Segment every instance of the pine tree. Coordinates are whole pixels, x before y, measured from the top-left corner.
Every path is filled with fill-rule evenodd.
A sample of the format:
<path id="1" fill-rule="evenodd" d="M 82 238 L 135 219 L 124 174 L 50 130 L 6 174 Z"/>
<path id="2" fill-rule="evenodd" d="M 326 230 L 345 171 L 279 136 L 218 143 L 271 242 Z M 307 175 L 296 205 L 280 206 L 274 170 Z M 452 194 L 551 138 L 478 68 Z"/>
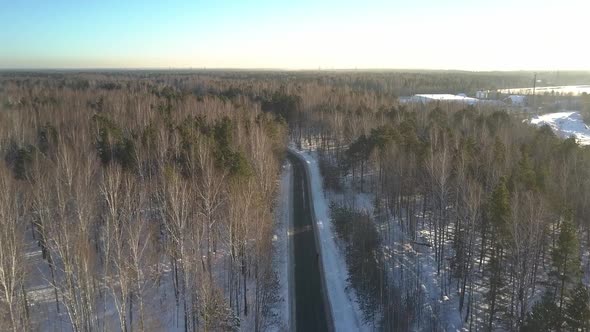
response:
<path id="1" fill-rule="evenodd" d="M 487 300 L 491 303 L 489 305 L 488 326 L 488 330 L 493 330 L 493 324 L 496 312 L 498 311 L 498 304 L 497 302 L 499 293 L 500 293 L 503 286 L 502 269 L 499 259 L 498 254 L 493 254 L 490 260 L 488 267 L 491 273 L 489 284 L 490 282 L 489 290 L 486 295 Z"/>
<path id="2" fill-rule="evenodd" d="M 507 188 L 506 179 L 502 177 L 492 193 L 489 206 L 490 220 L 495 230 L 499 236 L 498 241 L 501 243 L 496 243 L 497 246 L 501 246 L 503 241 L 508 237 L 508 232 L 510 209 L 510 200 L 509 193 Z"/>
<path id="3" fill-rule="evenodd" d="M 553 331 L 558 329 L 563 324 L 559 313 L 559 309 L 553 300 L 553 294 L 546 292 L 541 300 L 534 305 L 532 311 L 528 314 L 524 324 L 522 327 L 521 331 L 526 332 L 532 332 Z"/>
<path id="4" fill-rule="evenodd" d="M 488 325 L 488 329 L 492 329 L 494 317 L 497 310 L 497 299 L 503 285 L 502 259 L 504 244 L 509 235 L 509 229 L 508 229 L 510 210 L 509 193 L 506 184 L 506 179 L 502 177 L 492 193 L 489 205 L 489 216 L 493 227 L 492 231 L 497 235 L 493 237 L 492 250 L 492 256 L 489 263 L 488 268 L 491 273 L 490 280 L 490 289 L 487 294 L 487 297 L 490 302 L 490 307 Z"/>
<path id="5" fill-rule="evenodd" d="M 572 292 L 570 299 L 567 301 L 565 309 L 566 323 L 573 331 L 586 331 L 590 330 L 590 293 L 587 287 L 580 283 Z"/>
<path id="6" fill-rule="evenodd" d="M 552 274 L 556 279 L 559 297 L 559 309 L 561 314 L 565 297 L 570 285 L 575 283 L 580 274 L 579 246 L 575 228 L 571 221 L 571 216 L 566 218 L 562 223 L 560 233 L 557 244 L 552 253 L 553 264 L 555 269 Z"/>
<path id="7" fill-rule="evenodd" d="M 537 175 L 531 164 L 530 157 L 526 147 L 522 147 L 522 157 L 518 164 L 517 173 L 516 175 L 519 182 L 523 185 L 525 189 L 530 190 L 534 190 L 538 187 L 537 184 Z"/>

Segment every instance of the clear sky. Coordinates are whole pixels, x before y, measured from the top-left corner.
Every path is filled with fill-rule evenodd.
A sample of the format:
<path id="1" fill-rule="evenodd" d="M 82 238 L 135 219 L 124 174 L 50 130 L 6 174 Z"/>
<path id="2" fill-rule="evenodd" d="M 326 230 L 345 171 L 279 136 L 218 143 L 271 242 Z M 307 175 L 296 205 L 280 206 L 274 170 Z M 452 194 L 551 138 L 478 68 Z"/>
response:
<path id="1" fill-rule="evenodd" d="M 551 70 L 590 69 L 590 0 L 391 0 L 387 1 L 309 0 L 298 1 L 266 0 L 167 1 L 105 0 L 0 0 L 0 68 L 275 68 L 279 69 L 410 68 L 486 70 L 543 69 Z"/>

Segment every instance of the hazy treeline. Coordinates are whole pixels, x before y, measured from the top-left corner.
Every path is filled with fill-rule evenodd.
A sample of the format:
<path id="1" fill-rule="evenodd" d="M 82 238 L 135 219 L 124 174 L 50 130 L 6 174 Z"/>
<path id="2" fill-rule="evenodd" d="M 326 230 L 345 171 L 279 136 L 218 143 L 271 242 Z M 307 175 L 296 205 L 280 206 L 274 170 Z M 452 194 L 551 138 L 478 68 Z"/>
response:
<path id="1" fill-rule="evenodd" d="M 22 82 L 37 82 L 50 80 L 59 86 L 82 90 L 90 88 L 115 89 L 138 80 L 169 85 L 187 92 L 194 89 L 200 94 L 206 93 L 208 89 L 237 89 L 243 93 L 263 89 L 275 89 L 279 86 L 298 86 L 316 84 L 327 87 L 344 88 L 360 92 L 370 92 L 382 95 L 404 96 L 421 93 L 465 93 L 473 95 L 477 90 L 493 90 L 498 89 L 532 87 L 535 74 L 538 81 L 537 86 L 573 85 L 588 84 L 588 72 L 574 71 L 558 71 L 532 72 L 525 71 L 511 72 L 488 72 L 393 70 L 305 71 L 250 71 L 204 70 L 164 70 L 160 71 L 132 70 L 114 72 L 109 70 L 88 72 L 81 71 L 9 72 L 2 73 L 3 78 L 16 78 Z M 252 96 L 258 96 L 256 91 Z"/>

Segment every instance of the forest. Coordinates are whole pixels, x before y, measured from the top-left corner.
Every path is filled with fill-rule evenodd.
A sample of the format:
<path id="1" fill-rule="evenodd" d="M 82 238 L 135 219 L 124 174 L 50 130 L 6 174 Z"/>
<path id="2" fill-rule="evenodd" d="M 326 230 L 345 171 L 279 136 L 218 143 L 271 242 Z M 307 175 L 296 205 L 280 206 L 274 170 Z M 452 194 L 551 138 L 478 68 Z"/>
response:
<path id="1" fill-rule="evenodd" d="M 285 123 L 272 115 L 261 112 L 258 106 L 245 98 L 235 105 L 221 95 L 195 96 L 156 80 L 129 78 L 92 81 L 92 85 L 80 83 L 77 77 L 65 81 L 49 78 L 5 80 L 1 83 L 5 106 L 1 113 L 2 181 L 0 275 L 2 298 L 2 325 L 16 331 L 33 329 L 48 330 L 100 331 L 163 330 L 179 326 L 184 330 L 235 330 L 239 324 L 240 315 L 251 317 L 254 329 L 261 330 L 267 323 L 265 312 L 273 299 L 273 276 L 270 269 L 273 195 L 286 135 Z M 53 306 L 37 308 L 36 302 L 51 302 Z M 173 317 L 172 322 L 159 321 L 167 316 Z"/>
<path id="2" fill-rule="evenodd" d="M 370 330 L 392 331 L 501 330 L 512 331 L 590 330 L 590 149 L 571 139 L 558 138 L 549 126 L 535 128 L 499 105 L 401 104 L 397 97 L 419 93 L 457 93 L 531 85 L 530 72 L 381 71 L 130 71 L 0 72 L 0 199 L 0 325 L 10 331 L 158 331 L 259 331 L 287 329 L 272 308 L 281 302 L 275 265 L 276 249 L 273 241 L 279 184 L 288 146 L 313 152 L 320 165 L 324 188 L 330 200 L 331 222 L 347 261 L 348 279 Z M 561 84 L 587 84 L 588 74 L 576 72 L 546 73 L 538 77 Z"/>

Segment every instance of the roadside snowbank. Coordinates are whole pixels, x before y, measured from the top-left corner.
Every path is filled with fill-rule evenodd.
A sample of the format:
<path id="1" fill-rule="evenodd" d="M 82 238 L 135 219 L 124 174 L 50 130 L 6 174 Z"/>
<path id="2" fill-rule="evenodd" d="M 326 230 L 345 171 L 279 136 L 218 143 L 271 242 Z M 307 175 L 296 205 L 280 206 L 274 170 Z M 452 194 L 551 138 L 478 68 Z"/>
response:
<path id="1" fill-rule="evenodd" d="M 344 256 L 338 249 L 332 228 L 330 217 L 329 203 L 324 194 L 322 177 L 319 169 L 319 165 L 315 156 L 310 153 L 291 148 L 291 151 L 299 155 L 305 160 L 309 175 L 317 227 L 322 253 L 322 260 L 323 266 L 329 298 L 331 305 L 335 331 L 367 331 L 370 329 L 363 323 L 362 314 L 356 299 L 354 292 L 348 285 L 348 272 Z"/>
<path id="2" fill-rule="evenodd" d="M 276 323 L 271 327 L 271 331 L 289 331 L 292 306 L 291 302 L 293 298 L 290 266 L 292 261 L 290 245 L 292 200 L 292 165 L 287 161 L 283 166 L 280 182 L 280 194 L 276 214 L 276 218 L 275 233 L 273 237 L 274 254 L 273 263 L 275 272 L 279 277 L 279 292 L 281 299 L 279 303 L 272 309 L 276 319 Z"/>

